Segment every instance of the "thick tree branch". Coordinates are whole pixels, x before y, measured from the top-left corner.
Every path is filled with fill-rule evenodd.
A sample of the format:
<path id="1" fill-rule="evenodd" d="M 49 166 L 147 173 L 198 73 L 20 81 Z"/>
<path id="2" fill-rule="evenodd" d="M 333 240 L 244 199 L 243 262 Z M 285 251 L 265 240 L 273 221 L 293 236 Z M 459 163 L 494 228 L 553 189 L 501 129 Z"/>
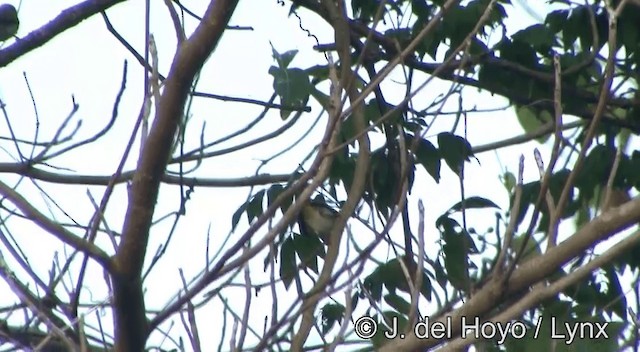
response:
<path id="1" fill-rule="evenodd" d="M 330 236 L 331 240 L 318 281 L 304 299 L 302 305 L 302 320 L 298 329 L 293 338 L 291 346 L 291 351 L 302 351 L 305 342 L 314 323 L 314 316 L 315 308 L 320 300 L 325 294 L 325 289 L 331 280 L 332 273 L 339 254 L 342 234 L 347 221 L 353 213 L 361 198 L 366 182 L 369 168 L 370 152 L 370 147 L 368 135 L 364 134 L 358 138 L 358 156 L 355 167 L 353 181 L 347 193 L 348 197 L 346 202 L 342 207 L 339 215 L 333 226 Z M 342 64 L 339 83 L 333 82 L 333 92 L 332 97 L 341 99 L 344 88 L 350 100 L 350 106 L 354 113 L 356 130 L 365 130 L 366 124 L 362 104 L 362 100 L 358 101 L 359 95 L 355 85 L 355 76 L 351 69 L 349 46 L 350 45 L 345 2 L 332 3 L 331 1 L 324 1 L 324 5 L 331 14 L 331 21 Z M 342 103 L 333 99 L 332 103 L 331 120 L 336 121 L 336 132 L 339 131 L 339 121 L 342 114 Z M 336 144 L 335 134 L 328 145 L 333 148 Z M 328 160 L 329 167 L 333 154 L 323 156 Z M 323 179 L 328 175 L 328 167 Z"/>
<path id="2" fill-rule="evenodd" d="M 486 53 L 459 60 L 453 60 L 445 64 L 424 62 L 412 55 L 402 56 L 402 62 L 406 66 L 428 74 L 433 74 L 437 71 L 437 77 L 482 89 L 508 98 L 511 102 L 523 105 L 535 105 L 553 112 L 553 102 L 550 96 L 549 101 L 541 101 L 537 98 L 519 95 L 515 90 L 499 85 L 480 82 L 470 77 L 457 75 L 455 70 L 468 70 L 474 67 L 481 66 L 495 70 L 506 71 L 525 76 L 535 81 L 548 85 L 550 92 L 553 88 L 554 80 L 553 74 L 528 68 L 516 63 L 497 57 L 490 53 Z M 397 40 L 371 29 L 366 25 L 356 20 L 348 20 L 352 35 L 359 37 L 370 38 L 376 44 L 381 46 L 385 52 L 380 52 L 378 57 L 370 57 L 374 61 L 385 60 L 390 62 L 398 58 L 399 48 L 404 53 L 407 48 L 403 47 L 398 48 Z M 563 90 L 563 95 L 567 97 L 574 97 L 594 104 L 599 101 L 599 95 L 586 90 L 567 85 Z M 636 121 L 629 119 L 619 119 L 607 114 L 602 117 L 603 121 L 613 125 L 628 128 L 635 132 L 640 134 L 640 124 Z M 610 96 L 607 101 L 608 105 L 628 109 L 635 107 L 640 107 L 640 102 L 625 98 Z M 595 113 L 586 106 L 574 105 L 565 107 L 566 113 L 590 120 Z M 328 14 L 317 2 L 308 0 L 298 0 L 297 3 L 315 13 L 330 23 Z M 576 70 L 587 63 L 586 62 L 567 70 L 564 74 L 574 74 Z M 448 3 L 443 6 L 443 12 L 448 7 Z"/>
<path id="3" fill-rule="evenodd" d="M 117 251 L 115 263 L 116 273 L 112 276 L 114 287 L 115 327 L 115 350 L 119 352 L 143 350 L 148 335 L 141 276 L 153 213 L 157 200 L 161 179 L 164 174 L 171 151 L 171 147 L 183 115 L 184 108 L 193 80 L 217 45 L 239 0 L 222 0 L 210 3 L 202 20 L 191 37 L 179 47 L 171 67 L 152 127 L 145 144 L 132 182 L 129 205 L 127 210 L 122 233 L 122 240 Z"/>
<path id="4" fill-rule="evenodd" d="M 507 284 L 507 292 L 503 290 L 505 286 L 498 280 L 491 280 L 483 287 L 469 300 L 463 306 L 438 320 L 444 323 L 446 319 L 451 319 L 453 337 L 460 333 L 461 321 L 462 316 L 469 318 L 479 317 L 490 311 L 501 298 L 520 291 L 537 283 L 553 273 L 559 268 L 577 256 L 581 255 L 585 250 L 640 221 L 640 196 L 619 207 L 610 209 L 587 224 L 559 245 L 552 248 L 543 255 L 538 256 L 524 263 L 514 271 Z M 384 346 L 380 351 L 411 351 L 433 347 L 441 343 L 441 340 L 427 339 L 418 339 L 412 332 L 403 339 L 397 339 Z"/>
<path id="5" fill-rule="evenodd" d="M 0 67 L 4 67 L 23 55 L 43 45 L 56 36 L 61 33 L 94 15 L 124 1 L 125 0 L 88 0 L 65 10 L 54 19 L 42 27 L 17 40 L 11 45 L 0 51 Z"/>
<path id="6" fill-rule="evenodd" d="M 503 312 L 489 319 L 493 324 L 504 324 L 518 318 L 525 311 L 534 307 L 545 300 L 556 296 L 557 294 L 578 283 L 594 271 L 610 263 L 636 245 L 640 242 L 640 232 L 636 232 L 615 245 L 604 253 L 600 255 L 574 271 L 546 286 L 543 285 L 535 288 Z M 439 351 L 457 351 L 475 341 L 474 336 L 468 336 L 464 339 L 459 337 Z"/>

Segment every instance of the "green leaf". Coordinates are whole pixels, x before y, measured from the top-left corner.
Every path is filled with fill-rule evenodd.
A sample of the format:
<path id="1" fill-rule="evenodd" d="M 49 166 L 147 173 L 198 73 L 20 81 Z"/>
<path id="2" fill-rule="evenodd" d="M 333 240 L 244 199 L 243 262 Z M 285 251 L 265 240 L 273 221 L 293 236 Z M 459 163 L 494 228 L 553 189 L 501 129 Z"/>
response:
<path id="1" fill-rule="evenodd" d="M 623 11 L 624 15 L 620 19 L 618 23 L 618 27 L 619 39 L 621 43 L 625 46 L 626 51 L 638 54 L 637 50 L 638 50 L 640 44 L 639 33 L 638 34 L 639 28 L 638 24 L 640 20 L 640 16 L 636 12 L 638 11 Z"/>
<path id="2" fill-rule="evenodd" d="M 247 214 L 248 222 L 250 223 L 257 217 L 263 213 L 263 204 L 262 204 L 265 193 L 265 191 L 261 190 L 253 196 L 247 207 Z"/>
<path id="3" fill-rule="evenodd" d="M 380 266 L 364 279 L 363 283 L 363 287 L 369 294 L 373 300 L 378 301 L 382 298 L 382 289 L 383 281 L 381 278 L 381 273 Z"/>
<path id="4" fill-rule="evenodd" d="M 276 200 L 286 189 L 284 185 L 280 184 L 275 184 L 267 189 L 267 196 L 268 206 L 271 206 Z M 286 199 L 281 203 L 280 208 L 283 212 L 286 211 L 293 202 L 293 196 Z"/>
<path id="5" fill-rule="evenodd" d="M 283 243 L 280 253 L 280 276 L 286 289 L 288 289 L 297 273 L 295 246 L 292 238 L 287 238 Z"/>
<path id="6" fill-rule="evenodd" d="M 431 301 L 433 292 L 433 288 L 431 282 L 431 280 L 427 274 L 426 271 L 423 271 L 423 276 L 422 280 L 421 291 L 420 291 L 425 298 L 429 301 Z"/>
<path id="7" fill-rule="evenodd" d="M 469 270 L 468 259 L 468 250 L 469 246 L 466 239 L 462 234 L 454 229 L 459 226 L 456 221 L 447 217 L 440 217 L 436 223 L 436 225 L 441 232 L 442 238 L 444 242 L 443 248 L 444 256 L 444 261 L 449 281 L 455 288 L 462 290 L 468 290 L 470 282 L 468 268 Z"/>
<path id="8" fill-rule="evenodd" d="M 325 258 L 325 250 L 323 244 L 317 236 L 303 235 L 295 235 L 293 239 L 295 250 L 299 258 L 304 265 L 316 273 L 318 273 L 318 263 L 317 258 L 320 257 Z"/>
<path id="9" fill-rule="evenodd" d="M 588 8 L 592 5 L 580 5 L 571 9 L 567 19 L 564 23 L 562 36 L 565 49 L 572 49 L 577 38 L 582 50 L 589 51 L 594 43 L 594 39 L 592 34 L 590 13 L 594 8 Z M 595 19 L 599 40 L 599 47 L 603 46 L 607 41 L 608 31 L 608 23 L 606 10 L 595 14 Z M 620 33 L 620 27 L 618 27 L 618 33 Z"/>
<path id="10" fill-rule="evenodd" d="M 595 284 L 595 279 L 592 274 L 581 281 L 577 284 L 565 290 L 565 292 L 568 296 L 573 298 L 575 302 L 586 307 L 590 308 L 596 306 L 598 299 L 600 295 L 599 289 L 597 284 Z"/>
<path id="11" fill-rule="evenodd" d="M 312 78 L 313 85 L 317 85 L 317 84 L 326 80 L 329 78 L 329 66 L 327 65 L 315 65 L 310 67 L 309 67 L 304 71 L 306 72 L 308 76 Z"/>
<path id="12" fill-rule="evenodd" d="M 634 150 L 631 156 L 628 168 L 631 170 L 640 170 L 640 150 Z M 636 172 L 628 172 L 629 183 L 637 190 L 640 190 L 640 173 Z"/>
<path id="13" fill-rule="evenodd" d="M 604 268 L 605 272 L 608 282 L 607 288 L 605 296 L 604 309 L 610 310 L 616 314 L 621 317 L 625 317 L 627 313 L 627 303 L 625 293 L 620 284 L 617 273 L 611 265 Z"/>
<path id="14" fill-rule="evenodd" d="M 286 69 L 298 52 L 298 50 L 291 50 L 281 54 L 277 52 L 272 43 L 270 43 L 272 48 L 272 56 L 277 63 L 279 68 L 284 70 L 285 69 Z"/>
<path id="15" fill-rule="evenodd" d="M 551 32 L 556 33 L 561 31 L 567 19 L 569 12 L 568 10 L 558 10 L 550 12 L 546 17 L 545 22 Z"/>
<path id="16" fill-rule="evenodd" d="M 577 212 L 577 215 L 575 219 L 575 224 L 576 228 L 581 228 L 592 220 L 593 217 L 588 203 L 584 202 L 582 202 L 582 206 L 580 206 Z"/>
<path id="17" fill-rule="evenodd" d="M 431 14 L 432 9 L 432 5 L 428 4 L 426 0 L 411 0 L 411 9 L 414 14 L 420 19 L 424 19 L 429 17 Z"/>
<path id="18" fill-rule="evenodd" d="M 381 273 L 380 276 L 385 286 L 388 290 L 394 292 L 397 288 L 405 292 L 410 292 L 409 285 L 407 281 L 407 277 L 404 272 L 398 258 L 394 258 L 386 263 L 379 267 Z"/>
<path id="19" fill-rule="evenodd" d="M 416 159 L 433 178 L 439 184 L 440 177 L 441 161 L 440 154 L 438 150 L 432 143 L 425 139 L 420 139 L 417 146 L 415 153 Z M 411 137 L 406 140 L 410 140 L 414 137 Z"/>
<path id="20" fill-rule="evenodd" d="M 437 50 L 445 39 L 443 31 L 443 26 L 438 26 L 424 37 L 421 42 L 418 43 L 416 50 L 421 57 L 427 54 L 434 60 L 436 59 Z M 412 33 L 416 34 L 421 32 L 428 22 L 429 19 L 426 17 L 423 19 L 418 19 L 414 24 L 412 29 Z"/>
<path id="21" fill-rule="evenodd" d="M 475 10 L 474 9 L 470 9 L 466 6 L 454 5 L 447 12 L 443 17 L 442 24 L 443 34 L 450 39 L 450 48 L 455 48 L 460 45 L 469 32 L 473 29 L 475 24 L 479 18 Z"/>
<path id="22" fill-rule="evenodd" d="M 496 46 L 500 53 L 500 57 L 506 60 L 515 62 L 523 66 L 531 68 L 538 68 L 539 64 L 538 54 L 534 48 L 529 43 L 522 41 L 512 41 L 505 38 Z M 517 77 L 523 77 L 521 76 L 514 76 L 514 73 L 507 71 L 505 77 L 512 79 L 512 88 L 521 88 L 513 85 L 513 79 Z M 522 79 L 518 79 L 519 82 Z"/>
<path id="23" fill-rule="evenodd" d="M 397 311 L 403 314 L 408 315 L 411 309 L 411 304 L 403 298 L 398 295 L 394 293 L 390 293 L 384 296 L 384 301 Z"/>
<path id="24" fill-rule="evenodd" d="M 379 210 L 384 210 L 388 209 L 392 206 L 393 198 L 392 190 L 394 190 L 397 184 L 396 176 L 393 171 L 393 166 L 391 161 L 386 152 L 386 147 L 383 147 L 372 153 L 371 162 L 371 172 L 373 176 L 372 180 L 373 190 L 376 196 L 375 199 L 376 205 Z"/>
<path id="25" fill-rule="evenodd" d="M 19 21 L 17 11 L 13 5 L 9 4 L 2 4 L 0 7 L 0 41 L 5 41 L 15 36 L 18 30 L 19 26 Z"/>
<path id="26" fill-rule="evenodd" d="M 435 273 L 436 279 L 441 288 L 446 288 L 448 281 L 447 274 L 442 266 L 439 261 L 436 261 L 433 266 Z"/>
<path id="27" fill-rule="evenodd" d="M 345 307 L 343 305 L 335 303 L 329 303 L 321 308 L 322 330 L 322 334 L 327 334 L 336 323 L 341 323 L 344 318 L 345 311 Z"/>
<path id="28" fill-rule="evenodd" d="M 553 120 L 550 114 L 546 111 L 538 112 L 533 109 L 526 106 L 517 106 L 516 109 L 516 114 L 520 123 L 520 124 L 526 133 L 532 133 L 536 131 Z M 535 139 L 540 143 L 545 143 L 549 138 L 548 134 Z"/>
<path id="29" fill-rule="evenodd" d="M 248 202 L 244 202 L 234 213 L 232 217 L 232 229 L 230 230 L 234 231 L 239 221 L 242 214 L 243 213 L 246 211 L 248 204 Z"/>
<path id="30" fill-rule="evenodd" d="M 349 154 L 348 148 L 350 147 L 346 146 L 339 151 L 335 154 L 336 156 L 331 166 L 330 174 L 329 179 L 329 184 L 336 185 L 342 182 L 348 190 L 349 189 L 353 181 L 355 166 L 355 160 L 353 156 Z"/>
<path id="31" fill-rule="evenodd" d="M 616 258 L 614 262 L 616 266 L 622 269 L 628 266 L 631 270 L 635 270 L 640 268 L 640 255 L 638 255 L 640 252 L 640 242 L 638 240 L 632 245 L 621 255 Z"/>
<path id="32" fill-rule="evenodd" d="M 459 202 L 452 206 L 449 210 L 449 212 L 453 212 L 462 211 L 464 205 L 464 209 L 473 209 L 488 208 L 492 208 L 501 209 L 495 203 L 487 199 L 482 197 L 474 196 L 475 197 L 470 197 L 464 200 L 464 202 Z"/>
<path id="33" fill-rule="evenodd" d="M 401 47 L 405 47 L 407 43 L 410 43 L 411 39 L 411 32 L 410 28 L 393 28 L 385 31 L 384 36 L 393 41 L 397 40 Z"/>
<path id="34" fill-rule="evenodd" d="M 519 225 L 523 221 L 526 214 L 530 205 L 535 203 L 539 192 L 540 182 L 535 180 L 534 182 L 523 184 L 522 189 L 522 194 L 518 208 L 519 210 L 517 214 L 510 214 L 510 216 L 516 216 L 516 224 Z M 514 205 L 515 197 L 515 193 L 512 193 L 510 197 L 510 204 L 509 209 L 513 209 Z"/>
<path id="35" fill-rule="evenodd" d="M 486 54 L 490 52 L 490 50 L 487 46 L 483 41 L 476 38 L 472 38 L 470 44 L 468 51 L 471 55 L 481 55 Z M 472 71 L 469 67 L 469 72 L 473 72 Z"/>
<path id="36" fill-rule="evenodd" d="M 359 302 L 360 298 L 360 297 L 362 294 L 363 293 L 359 291 L 359 292 L 354 293 L 351 298 L 351 306 L 352 310 L 355 310 Z"/>
<path id="37" fill-rule="evenodd" d="M 523 262 L 524 261 L 532 258 L 541 255 L 541 251 L 533 235 L 527 242 L 526 246 L 520 260 Z M 515 251 L 520 251 L 525 237 L 523 234 L 519 236 L 514 236 L 511 248 Z"/>
<path id="38" fill-rule="evenodd" d="M 557 44 L 555 36 L 553 31 L 549 28 L 544 25 L 540 24 L 534 24 L 534 25 L 519 31 L 513 34 L 512 38 L 515 42 L 516 40 L 526 42 L 532 46 L 540 51 L 546 51 Z"/>
<path id="39" fill-rule="evenodd" d="M 376 12 L 378 5 L 378 0 L 373 1 L 369 0 L 352 0 L 351 4 L 353 11 L 355 17 L 366 22 L 370 21 Z"/>
<path id="40" fill-rule="evenodd" d="M 366 120 L 370 123 L 377 123 L 379 127 L 379 122 L 382 117 L 380 110 L 383 110 L 385 115 L 390 111 L 392 111 L 389 116 L 386 117 L 384 121 L 386 123 L 393 124 L 403 121 L 402 117 L 402 113 L 400 109 L 393 110 L 397 107 L 389 103 L 383 104 L 378 103 L 377 99 L 373 98 L 366 103 L 364 110 Z"/>
<path id="41" fill-rule="evenodd" d="M 583 170 L 588 170 L 588 172 L 582 172 L 578 173 L 575 183 L 577 188 L 580 190 L 580 198 L 586 201 L 595 200 L 597 194 L 596 191 L 607 181 L 615 156 L 615 150 L 604 145 L 597 145 L 589 152 L 584 161 Z"/>
<path id="42" fill-rule="evenodd" d="M 355 123 L 356 118 L 352 115 L 349 115 L 342 125 L 340 133 L 343 141 L 346 141 L 355 138 L 360 131 L 357 127 Z M 364 115 L 367 125 L 371 125 L 372 122 L 376 122 L 381 117 L 379 108 L 374 98 L 365 105 L 364 110 Z M 398 116 L 400 114 L 398 112 L 394 112 L 388 119 L 392 119 Z M 354 144 L 355 140 L 351 143 Z M 389 108 L 393 108 L 390 105 Z"/>
<path id="43" fill-rule="evenodd" d="M 470 158 L 473 154 L 470 144 L 463 138 L 447 132 L 443 132 L 437 135 L 440 154 L 453 172 L 460 176 L 460 171 L 463 163 L 470 160 Z"/>
<path id="44" fill-rule="evenodd" d="M 377 10 L 380 5 L 380 0 L 351 0 L 351 7 L 355 17 L 360 21 L 369 22 L 372 20 Z M 386 6 L 389 7 L 399 15 L 403 15 L 402 9 L 393 1 L 386 2 Z"/>
<path id="45" fill-rule="evenodd" d="M 311 86 L 308 75 L 306 74 L 304 70 L 298 68 L 284 69 L 273 66 L 271 66 L 269 72 L 274 78 L 273 87 L 275 92 L 280 98 L 282 105 L 294 108 L 301 108 L 305 106 L 311 93 Z M 282 109 L 281 112 L 281 117 L 285 119 L 289 116 L 292 110 Z"/>
<path id="46" fill-rule="evenodd" d="M 268 188 L 267 192 L 267 196 L 268 204 L 269 206 L 274 203 L 278 196 L 283 192 L 285 188 L 282 184 L 275 184 Z"/>
<path id="47" fill-rule="evenodd" d="M 328 110 L 330 106 L 330 97 L 319 90 L 314 86 L 311 86 L 310 91 L 310 95 L 326 110 Z"/>
<path id="48" fill-rule="evenodd" d="M 508 171 L 505 171 L 501 178 L 506 190 L 510 193 L 511 193 L 517 184 L 517 181 L 514 174 Z"/>
<path id="49" fill-rule="evenodd" d="M 579 33 L 582 29 L 583 24 L 582 23 L 581 18 L 583 14 L 583 6 L 578 6 L 570 11 L 569 15 L 567 19 L 564 23 L 562 35 L 564 46 L 566 50 L 572 47 L 578 37 Z"/>

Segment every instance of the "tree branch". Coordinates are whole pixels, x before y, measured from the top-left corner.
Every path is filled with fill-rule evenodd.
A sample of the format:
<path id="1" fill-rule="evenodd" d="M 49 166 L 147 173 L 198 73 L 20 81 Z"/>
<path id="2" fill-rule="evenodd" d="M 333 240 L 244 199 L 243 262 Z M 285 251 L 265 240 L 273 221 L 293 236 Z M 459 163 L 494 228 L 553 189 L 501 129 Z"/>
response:
<path id="1" fill-rule="evenodd" d="M 261 185 L 282 182 L 286 182 L 291 178 L 291 174 L 264 174 L 235 178 L 211 178 L 183 177 L 164 174 L 161 177 L 161 182 L 174 185 L 179 185 L 209 187 L 241 187 Z M 51 183 L 64 184 L 90 185 L 107 186 L 113 176 L 68 175 L 51 172 L 36 168 L 26 163 L 0 163 L 0 173 L 9 173 L 21 175 L 29 178 Z M 122 172 L 115 180 L 115 184 L 121 184 L 130 181 L 134 178 L 135 170 Z"/>
<path id="2" fill-rule="evenodd" d="M 131 184 L 131 194 L 122 232 L 122 239 L 115 258 L 116 273 L 112 277 L 114 286 L 115 330 L 115 350 L 119 352 L 144 350 L 146 339 L 148 332 L 141 276 L 152 219 L 159 191 L 159 186 L 170 156 L 172 143 L 177 133 L 179 124 L 183 116 L 184 108 L 193 80 L 217 45 L 239 0 L 221 0 L 210 3 L 202 20 L 191 37 L 179 47 L 166 80 L 164 90 L 156 112 L 153 125 L 143 148 L 139 162 Z"/>
<path id="3" fill-rule="evenodd" d="M 23 197 L 12 188 L 0 181 L 0 194 L 10 200 L 26 217 L 30 219 L 40 227 L 54 236 L 64 243 L 88 255 L 97 262 L 105 269 L 109 271 L 113 268 L 109 255 L 97 247 L 72 233 L 59 224 L 50 219 L 36 209 Z"/>
<path id="4" fill-rule="evenodd" d="M 63 11 L 54 19 L 47 24 L 37 29 L 20 39 L 15 41 L 13 44 L 0 51 L 0 67 L 4 67 L 23 55 L 43 45 L 56 36 L 61 33 L 96 14 L 102 12 L 125 0 L 88 0 L 76 5 L 75 5 Z"/>
<path id="5" fill-rule="evenodd" d="M 492 309 L 501 298 L 520 291 L 542 280 L 556 271 L 560 267 L 596 244 L 629 227 L 640 221 L 640 196 L 622 205 L 605 212 L 584 226 L 565 241 L 541 255 L 531 259 L 525 262 L 515 270 L 507 283 L 507 292 L 503 290 L 505 286 L 498 280 L 491 280 L 461 307 L 447 315 L 437 320 L 445 324 L 445 320 L 450 319 L 452 323 L 451 335 L 456 336 L 460 333 L 462 317 L 472 318 L 484 315 Z M 412 332 L 403 339 L 395 339 L 380 349 L 381 352 L 402 351 L 410 351 L 434 347 L 444 341 L 429 339 L 418 339 Z"/>

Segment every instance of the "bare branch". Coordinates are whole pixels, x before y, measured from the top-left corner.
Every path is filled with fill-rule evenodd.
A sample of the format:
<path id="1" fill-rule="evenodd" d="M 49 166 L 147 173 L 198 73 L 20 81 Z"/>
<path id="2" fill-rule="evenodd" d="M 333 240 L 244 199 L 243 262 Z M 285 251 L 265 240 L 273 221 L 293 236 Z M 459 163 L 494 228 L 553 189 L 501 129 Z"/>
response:
<path id="1" fill-rule="evenodd" d="M 60 225 L 51 220 L 32 206 L 29 202 L 12 188 L 0 181 L 0 194 L 7 198 L 28 218 L 33 220 L 37 225 L 57 238 L 61 241 L 86 254 L 103 266 L 107 270 L 112 270 L 112 264 L 109 255 L 104 252 L 99 248 L 70 232 Z"/>
<path id="2" fill-rule="evenodd" d="M 0 67 L 4 67 L 23 55 L 43 45 L 61 33 L 96 14 L 105 11 L 109 8 L 123 1 L 124 0 L 87 0 L 65 10 L 47 24 L 25 36 L 4 49 L 0 50 Z"/>

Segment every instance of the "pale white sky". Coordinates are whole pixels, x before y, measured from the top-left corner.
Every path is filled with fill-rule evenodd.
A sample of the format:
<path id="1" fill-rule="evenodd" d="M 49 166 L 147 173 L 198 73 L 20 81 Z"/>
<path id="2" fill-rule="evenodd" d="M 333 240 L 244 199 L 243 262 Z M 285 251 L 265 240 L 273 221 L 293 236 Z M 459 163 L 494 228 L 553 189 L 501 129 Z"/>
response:
<path id="1" fill-rule="evenodd" d="M 65 131 L 69 133 L 79 120 L 83 122 L 76 138 L 87 137 L 98 131 L 108 122 L 120 84 L 124 59 L 130 61 L 126 89 L 113 130 L 102 140 L 55 160 L 55 165 L 79 174 L 108 175 L 115 171 L 141 106 L 143 93 L 143 72 L 137 63 L 107 30 L 101 16 L 95 16 L 0 70 L 0 97 L 6 105 L 17 137 L 29 140 L 34 135 L 35 115 L 23 75 L 27 76 L 37 104 L 40 138 L 48 140 L 71 111 L 71 95 L 81 107 Z M 271 44 L 280 52 L 296 49 L 300 51 L 290 66 L 303 68 L 324 62 L 324 56 L 311 50 L 315 41 L 298 28 L 298 19 L 287 16 L 289 5 L 282 7 L 274 1 L 241 1 L 230 24 L 253 27 L 254 31 L 228 31 L 200 75 L 198 91 L 267 101 L 272 91 L 272 78 L 267 72 L 272 63 Z M 249 194 L 246 188 L 197 188 L 187 206 L 187 216 L 179 223 L 167 253 L 146 281 L 148 308 L 161 309 L 181 285 L 178 268 L 183 269 L 188 280 L 199 273 L 205 262 L 204 242 L 210 227 L 212 253 L 230 232 L 231 216 Z M 467 164 L 466 195 L 487 197 L 504 209 L 508 208 L 508 198 L 498 177 L 505 167 L 516 174 L 519 154 L 526 156 L 525 182 L 539 178 L 532 154 L 534 142 L 478 155 L 480 162 Z M 302 117 L 301 122 L 272 142 L 208 161 L 192 176 L 218 178 L 250 176 L 262 160 L 281 150 L 307 130 L 320 111 L 316 103 L 312 112 Z M 232 132 L 252 121 L 262 109 L 257 106 L 195 98 L 192 110 L 192 122 L 187 133 L 189 146 L 197 147 L 201 128 L 206 122 L 205 139 L 213 140 Z M 426 204 L 427 248 L 434 248 L 439 235 L 432 226 L 436 218 L 460 199 L 458 181 L 443 162 L 441 183 L 437 184 L 419 166 L 409 205 L 415 215 L 419 198 Z M 470 115 L 467 128 L 469 141 L 474 146 L 506 138 L 522 132 L 511 108 L 505 111 Z M 35 271 L 46 277 L 51 264 L 54 248 L 62 248 L 50 235 L 24 222 L 14 219 L 8 226 L 29 254 Z M 87 191 L 99 202 L 102 188 L 39 183 L 52 198 L 79 223 L 85 224 L 93 214 Z M 144 1 L 128 1 L 113 7 L 107 13 L 115 27 L 140 53 L 144 53 Z M 156 1 L 152 10 L 152 31 L 158 47 L 161 74 L 167 74 L 176 45 L 173 29 L 164 3 Z M 77 1 L 26 1 L 22 2 L 19 13 L 21 25 L 18 35 L 23 36 L 47 22 Z M 319 141 L 326 116 L 306 140 L 263 168 L 261 172 L 285 173 L 293 171 Z M 216 348 L 220 337 L 221 304 L 218 300 L 201 311 L 198 318 L 202 325 L 201 337 L 205 346 Z M 121 231 L 127 200 L 124 185 L 119 185 L 110 201 L 107 216 L 110 228 Z M 58 209 L 47 210 L 51 205 L 30 182 L 23 180 L 18 190 L 42 211 L 64 223 L 70 222 Z M 163 186 L 156 210 L 156 219 L 179 209 L 179 188 Z M 505 105 L 505 100 L 468 89 L 464 101 L 466 107 L 488 108 Z M 259 332 L 272 304 L 268 290 L 263 290 L 254 302 L 256 310 L 252 312 L 252 326 Z M 272 111 L 260 124 L 245 136 L 220 147 L 229 146 L 278 128 L 283 122 L 276 111 Z M 324 44 L 333 41 L 329 26 L 307 13 L 300 13 L 304 23 Z M 153 228 L 147 255 L 149 261 L 170 230 L 174 218 L 168 218 Z M 102 274 L 95 265 L 87 282 L 94 302 L 105 300 L 107 293 Z M 469 223 L 480 232 L 495 225 L 494 211 L 470 212 Z M 508 28 L 523 28 L 535 20 L 522 11 L 506 8 L 517 17 L 510 18 Z M 244 288 L 223 291 L 231 304 L 240 310 L 244 297 Z M 3 141 L 0 162 L 12 162 L 16 154 L 13 144 Z M 261 253 L 251 264 L 256 282 L 265 282 Z M 440 118 L 430 132 L 431 137 L 451 126 L 451 118 Z M 394 99 L 393 82 L 382 86 L 392 102 L 405 93 L 399 85 Z M 447 82 L 439 82 L 425 93 L 424 99 L 433 99 L 433 92 L 448 88 Z M 190 1 L 183 4 L 200 14 L 207 1 Z M 292 300 L 292 291 L 278 296 L 282 312 Z M 232 238 L 238 238 L 248 226 L 244 215 Z M 134 154 L 128 160 L 126 170 L 132 170 L 138 157 Z M 3 173 L 1 180 L 12 185 L 17 178 Z M 401 228 L 392 230 L 392 237 L 401 242 Z M 7 286 L 0 281 L 0 297 L 7 297 Z M 174 320 L 173 332 L 183 331 L 179 320 Z M 378 250 L 377 257 L 384 261 L 391 254 Z M 196 23 L 192 19 L 185 24 L 188 31 L 194 30 Z M 102 238 L 104 248 L 113 251 L 108 239 Z M 455 99 L 443 110 L 450 111 L 456 108 Z M 532 10 L 540 12 L 543 4 L 536 3 Z"/>

